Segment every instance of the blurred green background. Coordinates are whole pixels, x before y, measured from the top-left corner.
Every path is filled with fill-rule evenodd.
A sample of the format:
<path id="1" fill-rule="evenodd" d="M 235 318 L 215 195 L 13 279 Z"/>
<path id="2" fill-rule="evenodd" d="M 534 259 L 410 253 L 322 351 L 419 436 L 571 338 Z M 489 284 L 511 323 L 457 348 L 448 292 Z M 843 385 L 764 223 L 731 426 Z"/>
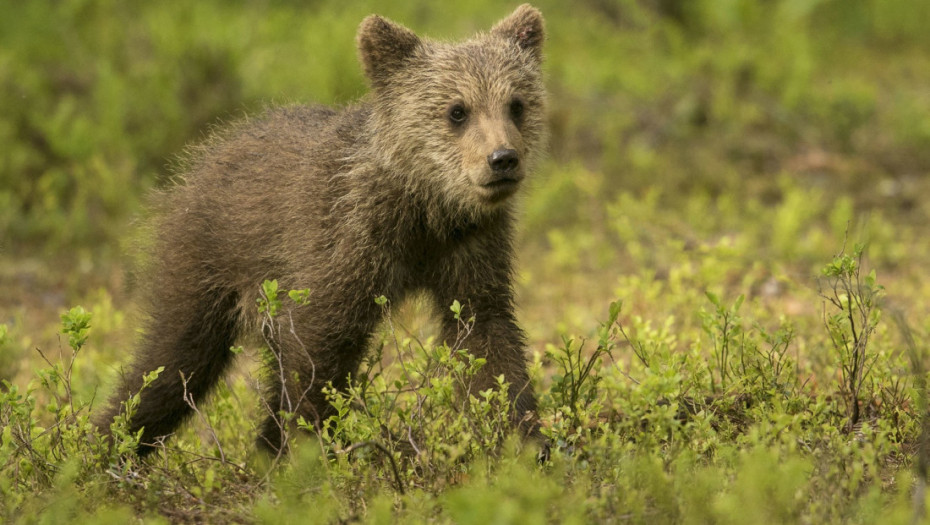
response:
<path id="1" fill-rule="evenodd" d="M 648 275 L 662 281 L 709 246 L 730 265 L 708 263 L 688 281 L 695 291 L 716 286 L 755 290 L 786 275 L 804 281 L 841 248 L 846 233 L 872 244 L 868 254 L 886 277 L 901 279 L 903 293 L 924 293 L 923 269 L 930 261 L 927 245 L 930 156 L 930 2 L 919 0 L 594 0 L 570 2 L 538 1 L 547 21 L 546 68 L 550 95 L 551 153 L 523 199 L 520 288 L 527 327 L 538 342 L 556 339 L 556 334 L 592 324 L 608 301 L 625 292 L 623 275 Z M 376 11 L 431 37 L 455 39 L 486 29 L 516 7 L 507 3 L 276 1 L 123 2 L 106 0 L 0 2 L 0 322 L 8 323 L 20 351 L 53 339 L 58 313 L 75 302 L 128 304 L 122 293 L 132 289 L 131 250 L 148 192 L 169 183 L 177 156 L 223 123 L 259 113 L 268 104 L 299 102 L 345 105 L 368 91 L 356 58 L 355 31 L 363 16 Z M 117 324 L 125 340 L 111 335 L 107 346 L 124 344 L 132 331 Z M 665 302 L 646 295 L 641 313 Z M 924 302 L 906 305 L 916 317 L 929 309 Z"/>
<path id="2" fill-rule="evenodd" d="M 645 191 L 658 186 L 671 205 L 685 192 L 764 195 L 768 203 L 783 198 L 776 180 L 783 173 L 828 190 L 827 198 L 848 192 L 860 206 L 888 206 L 926 217 L 926 206 L 918 196 L 930 167 L 930 4 L 921 0 L 590 0 L 578 2 L 538 2 L 548 20 L 547 67 L 551 95 L 552 165 L 547 171 L 586 170 L 603 176 L 600 198 L 605 201 L 619 190 Z M 258 112 L 264 104 L 301 101 L 342 105 L 364 94 L 366 87 L 355 57 L 354 35 L 360 19 L 376 11 L 434 37 L 461 37 L 486 28 L 514 6 L 495 2 L 427 3 L 255 1 L 139 2 L 67 0 L 55 2 L 4 2 L 0 8 L 0 222 L 3 253 L 10 255 L 107 249 L 123 235 L 145 192 L 167 180 L 172 161 L 185 145 L 203 138 L 212 125 Z M 559 187 L 529 203 L 534 229 L 577 220 L 578 188 Z"/>

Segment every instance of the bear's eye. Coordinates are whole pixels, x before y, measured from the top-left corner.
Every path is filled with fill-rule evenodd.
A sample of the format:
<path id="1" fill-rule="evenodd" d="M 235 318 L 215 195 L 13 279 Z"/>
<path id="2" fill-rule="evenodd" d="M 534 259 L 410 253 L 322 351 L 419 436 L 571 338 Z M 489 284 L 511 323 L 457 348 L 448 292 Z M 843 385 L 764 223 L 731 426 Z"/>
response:
<path id="1" fill-rule="evenodd" d="M 467 119 L 468 115 L 467 111 L 463 105 L 459 104 L 455 104 L 450 107 L 448 113 L 448 118 L 451 123 L 455 126 L 459 126 L 463 124 Z"/>
<path id="2" fill-rule="evenodd" d="M 522 120 L 524 112 L 524 103 L 519 99 L 515 99 L 511 101 L 509 108 L 511 119 L 518 123 Z"/>

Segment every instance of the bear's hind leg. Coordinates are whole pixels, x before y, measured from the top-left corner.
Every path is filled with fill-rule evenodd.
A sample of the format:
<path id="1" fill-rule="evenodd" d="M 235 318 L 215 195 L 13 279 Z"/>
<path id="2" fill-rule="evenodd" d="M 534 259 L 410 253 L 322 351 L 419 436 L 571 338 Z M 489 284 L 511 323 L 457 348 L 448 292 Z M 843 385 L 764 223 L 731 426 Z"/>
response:
<path id="1" fill-rule="evenodd" d="M 95 424 L 106 431 L 115 417 L 124 410 L 123 403 L 143 388 L 143 375 L 164 366 L 158 378 L 143 390 L 140 396 L 140 402 L 130 420 L 129 431 L 134 433 L 144 428 L 138 451 L 141 456 L 155 449 L 152 445 L 158 438 L 171 434 L 193 412 L 189 402 L 198 403 L 204 399 L 212 387 L 233 361 L 234 355 L 230 349 L 237 337 L 239 320 L 236 293 L 217 289 L 168 297 L 165 290 L 156 298 L 153 313 L 129 371 L 125 373 L 107 408 L 95 418 Z"/>

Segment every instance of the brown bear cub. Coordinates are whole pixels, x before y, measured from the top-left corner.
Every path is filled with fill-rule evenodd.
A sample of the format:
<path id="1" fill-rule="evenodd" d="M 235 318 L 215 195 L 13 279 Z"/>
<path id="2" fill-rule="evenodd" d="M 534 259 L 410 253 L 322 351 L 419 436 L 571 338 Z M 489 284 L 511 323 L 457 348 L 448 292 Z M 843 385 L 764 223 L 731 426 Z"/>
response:
<path id="1" fill-rule="evenodd" d="M 180 184 L 159 198 L 148 289 L 148 320 L 134 360 L 107 406 L 94 421 L 106 430 L 121 409 L 121 402 L 140 390 L 144 374 L 163 366 L 162 374 L 144 391 L 129 424 L 132 431 L 143 429 L 140 453 L 148 452 L 159 437 L 170 435 L 191 412 L 187 399 L 200 402 L 235 359 L 231 348 L 241 336 L 263 332 L 273 355 L 265 399 L 271 413 L 260 429 L 259 446 L 278 452 L 284 444 L 279 412 L 285 410 L 318 423 L 332 412 L 321 390 L 328 382 L 341 389 L 358 369 L 383 310 L 374 300 L 381 295 L 396 303 L 412 292 L 427 291 L 441 317 L 441 339 L 453 344 L 462 334 L 448 307 L 457 299 L 463 306 L 462 318 L 475 317 L 474 325 L 461 345 L 486 361 L 472 387 L 491 388 L 502 373 L 509 383 L 514 425 L 530 435 L 536 433 L 535 408 L 524 355 L 524 334 L 515 322 L 513 288 L 513 196 L 545 147 L 544 92 L 541 74 L 543 18 L 535 8 L 524 4 L 486 33 L 456 44 L 423 40 L 409 30 L 379 16 L 368 16 L 360 26 L 356 43 L 372 92 L 356 105 L 342 109 L 296 106 L 279 108 L 219 134 L 195 152 Z M 263 325 L 256 306 L 263 280 L 278 279 L 282 290 L 309 289 L 308 303 L 280 312 L 281 329 Z"/>

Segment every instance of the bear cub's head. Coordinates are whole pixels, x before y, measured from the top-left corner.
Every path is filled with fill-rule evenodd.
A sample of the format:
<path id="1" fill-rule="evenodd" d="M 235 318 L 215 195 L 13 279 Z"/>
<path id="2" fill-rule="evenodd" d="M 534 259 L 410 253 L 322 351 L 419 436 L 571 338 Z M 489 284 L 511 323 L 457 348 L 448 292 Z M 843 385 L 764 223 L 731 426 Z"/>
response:
<path id="1" fill-rule="evenodd" d="M 541 70 L 544 30 L 542 14 L 530 5 L 522 5 L 486 33 L 460 43 L 437 42 L 421 38 L 402 26 L 376 15 L 368 16 L 359 27 L 358 44 L 362 64 L 372 87 L 375 150 L 384 166 L 409 179 L 408 183 L 447 202 L 451 201 L 476 211 L 497 207 L 515 193 L 528 171 L 541 155 L 545 140 L 545 99 Z"/>

